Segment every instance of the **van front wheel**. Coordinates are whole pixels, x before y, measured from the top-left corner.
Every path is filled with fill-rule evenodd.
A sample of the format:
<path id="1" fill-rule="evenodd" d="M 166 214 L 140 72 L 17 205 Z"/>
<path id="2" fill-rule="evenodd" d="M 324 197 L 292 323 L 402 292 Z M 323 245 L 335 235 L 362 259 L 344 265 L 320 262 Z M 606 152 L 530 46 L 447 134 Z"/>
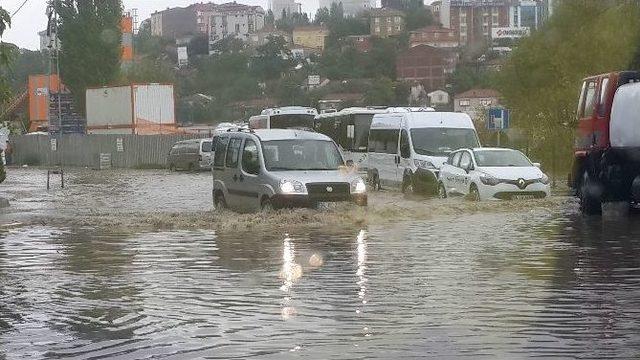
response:
<path id="1" fill-rule="evenodd" d="M 219 211 L 223 210 L 227 208 L 226 199 L 225 201 L 224 194 L 220 191 L 216 191 L 213 196 L 214 210 Z"/>
<path id="2" fill-rule="evenodd" d="M 261 211 L 267 213 L 272 212 L 274 209 L 274 207 L 270 199 L 265 197 L 262 201 L 261 204 Z"/>
<path id="3" fill-rule="evenodd" d="M 405 177 L 405 178 L 402 185 L 402 192 L 407 195 L 416 193 L 415 192 L 415 188 L 413 182 L 413 180 L 409 177 Z"/>

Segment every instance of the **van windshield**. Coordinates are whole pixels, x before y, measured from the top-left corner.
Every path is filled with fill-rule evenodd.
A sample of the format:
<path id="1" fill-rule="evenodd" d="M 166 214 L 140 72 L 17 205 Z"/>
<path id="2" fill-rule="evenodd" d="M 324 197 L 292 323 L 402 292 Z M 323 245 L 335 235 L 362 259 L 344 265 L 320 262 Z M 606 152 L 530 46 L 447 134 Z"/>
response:
<path id="1" fill-rule="evenodd" d="M 275 129 L 299 128 L 303 128 L 314 129 L 314 124 L 315 116 L 310 114 L 283 114 L 281 115 L 274 115 L 270 116 L 270 128 Z"/>
<path id="2" fill-rule="evenodd" d="M 414 150 L 417 154 L 431 156 L 446 156 L 453 151 L 462 148 L 472 148 L 479 147 L 478 139 L 475 130 L 471 129 L 449 128 L 416 128 L 410 130 Z"/>
<path id="3" fill-rule="evenodd" d="M 274 141 L 264 141 L 262 145 L 266 169 L 270 171 L 315 170 L 336 170 L 344 164 L 343 160 L 336 146 L 332 141 L 316 140 L 278 140 Z"/>

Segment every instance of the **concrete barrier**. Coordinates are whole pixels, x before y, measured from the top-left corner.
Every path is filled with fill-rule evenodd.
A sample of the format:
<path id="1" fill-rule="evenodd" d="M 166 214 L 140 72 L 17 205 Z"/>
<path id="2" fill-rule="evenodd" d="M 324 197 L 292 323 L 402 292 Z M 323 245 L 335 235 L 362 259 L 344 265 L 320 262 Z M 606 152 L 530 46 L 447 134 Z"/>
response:
<path id="1" fill-rule="evenodd" d="M 166 158 L 172 146 L 178 141 L 206 137 L 201 135 L 97 135 L 68 134 L 58 138 L 45 135 L 22 135 L 10 137 L 13 148 L 13 164 L 20 165 L 45 166 L 53 166 L 58 165 L 100 168 L 100 154 L 111 154 L 111 168 L 157 168 L 166 166 Z"/>

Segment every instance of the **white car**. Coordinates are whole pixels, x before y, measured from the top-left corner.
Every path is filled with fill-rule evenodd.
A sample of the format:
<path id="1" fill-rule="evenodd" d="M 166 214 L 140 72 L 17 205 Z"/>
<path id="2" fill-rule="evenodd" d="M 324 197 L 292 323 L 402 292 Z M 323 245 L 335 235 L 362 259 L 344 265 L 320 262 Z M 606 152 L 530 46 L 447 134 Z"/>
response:
<path id="1" fill-rule="evenodd" d="M 441 198 L 452 196 L 467 196 L 474 201 L 487 200 L 544 198 L 550 195 L 549 177 L 541 171 L 538 164 L 534 164 L 522 153 L 516 150 L 497 148 L 478 148 L 474 149 L 462 149 L 451 153 L 447 161 L 440 170 L 438 192 Z"/>

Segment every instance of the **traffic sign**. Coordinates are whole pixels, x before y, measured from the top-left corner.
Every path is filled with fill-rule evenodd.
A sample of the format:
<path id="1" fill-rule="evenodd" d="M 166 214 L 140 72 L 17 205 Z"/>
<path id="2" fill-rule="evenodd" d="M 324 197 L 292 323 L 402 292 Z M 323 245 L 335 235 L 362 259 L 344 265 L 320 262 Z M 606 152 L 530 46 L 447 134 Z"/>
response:
<path id="1" fill-rule="evenodd" d="M 490 131 L 496 131 L 500 132 L 509 128 L 510 118 L 510 112 L 508 109 L 500 108 L 490 108 L 488 111 L 488 120 L 486 123 L 487 129 Z"/>

